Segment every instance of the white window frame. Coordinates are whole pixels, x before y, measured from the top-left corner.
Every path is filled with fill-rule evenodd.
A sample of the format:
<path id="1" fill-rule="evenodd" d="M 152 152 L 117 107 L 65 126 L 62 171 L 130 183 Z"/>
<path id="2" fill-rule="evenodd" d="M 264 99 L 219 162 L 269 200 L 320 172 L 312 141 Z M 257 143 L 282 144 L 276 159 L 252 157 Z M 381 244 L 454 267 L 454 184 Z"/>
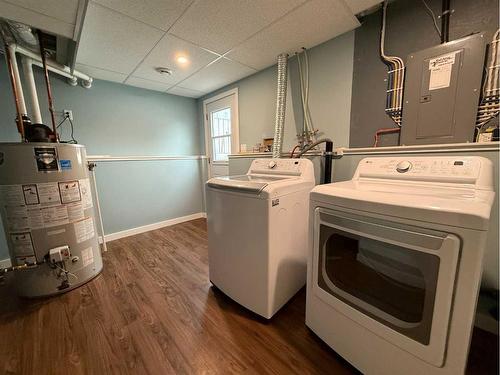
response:
<path id="1" fill-rule="evenodd" d="M 214 162 L 211 158 L 210 152 L 212 139 L 209 125 L 208 116 L 207 106 L 211 103 L 232 95 L 234 95 L 235 101 L 234 108 L 232 108 L 231 119 L 233 123 L 231 133 L 231 146 L 237 145 L 237 148 L 231 147 L 231 153 L 234 154 L 239 152 L 240 145 L 239 140 L 239 105 L 238 88 L 236 87 L 206 99 L 203 102 L 203 116 L 204 120 L 205 142 L 205 154 L 208 159 L 210 163 L 221 164 L 228 164 L 228 161 L 222 161 Z"/>

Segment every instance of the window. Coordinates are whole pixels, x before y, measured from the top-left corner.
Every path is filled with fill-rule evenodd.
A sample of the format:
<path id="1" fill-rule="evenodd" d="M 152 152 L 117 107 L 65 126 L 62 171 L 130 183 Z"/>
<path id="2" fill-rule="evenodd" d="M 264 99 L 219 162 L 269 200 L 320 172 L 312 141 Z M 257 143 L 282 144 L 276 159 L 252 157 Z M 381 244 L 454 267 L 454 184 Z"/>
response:
<path id="1" fill-rule="evenodd" d="M 211 136 L 213 155 L 213 161 L 228 161 L 228 156 L 231 152 L 231 108 L 225 108 L 223 109 L 211 112 Z"/>

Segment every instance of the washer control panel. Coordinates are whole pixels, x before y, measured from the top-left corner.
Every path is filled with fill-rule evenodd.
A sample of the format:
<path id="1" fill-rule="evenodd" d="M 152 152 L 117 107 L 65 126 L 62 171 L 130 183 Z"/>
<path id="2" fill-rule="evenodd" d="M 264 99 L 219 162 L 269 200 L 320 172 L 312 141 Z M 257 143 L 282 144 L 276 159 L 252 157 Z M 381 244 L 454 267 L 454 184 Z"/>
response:
<path id="1" fill-rule="evenodd" d="M 286 159 L 255 159 L 252 163 L 250 168 L 249 173 L 264 174 L 288 175 L 299 176 L 303 173 L 306 168 L 306 163 L 310 162 L 306 159 Z"/>
<path id="2" fill-rule="evenodd" d="M 480 172 L 481 162 L 480 158 L 467 156 L 461 157 L 442 157 L 438 156 L 434 157 L 401 157 L 377 157 L 363 159 L 359 164 L 356 173 L 360 177 L 366 177 L 396 179 L 428 180 L 437 181 L 451 181 L 464 182 L 473 181 L 478 178 Z"/>
<path id="3" fill-rule="evenodd" d="M 396 170 L 401 173 L 405 173 L 405 172 L 409 171 L 412 165 L 409 161 L 405 160 L 400 162 L 396 165 Z"/>

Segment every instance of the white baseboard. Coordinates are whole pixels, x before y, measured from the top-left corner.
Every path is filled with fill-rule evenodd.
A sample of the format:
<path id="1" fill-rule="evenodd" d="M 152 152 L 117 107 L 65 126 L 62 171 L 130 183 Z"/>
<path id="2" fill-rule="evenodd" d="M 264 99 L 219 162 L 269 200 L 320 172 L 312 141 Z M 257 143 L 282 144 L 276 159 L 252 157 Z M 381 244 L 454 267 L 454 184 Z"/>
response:
<path id="1" fill-rule="evenodd" d="M 204 212 L 197 213 L 181 217 L 171 219 L 138 227 L 133 228 L 109 234 L 105 235 L 106 242 L 107 242 L 134 235 L 177 224 L 201 218 L 206 218 L 206 213 Z M 102 242 L 102 238 L 99 238 L 99 242 L 103 243 Z"/>
<path id="2" fill-rule="evenodd" d="M 10 259 L 8 258 L 6 259 L 4 259 L 0 260 L 0 268 L 7 268 L 11 266 L 12 264 Z"/>
<path id="3" fill-rule="evenodd" d="M 206 218 L 206 213 L 204 212 L 197 213 L 181 217 L 171 219 L 155 223 L 150 224 L 143 226 L 129 229 L 105 235 L 106 241 L 107 242 L 130 236 L 165 227 L 201 218 Z M 11 266 L 11 262 L 9 258 L 0 260 L 0 268 L 6 268 Z M 99 243 L 102 243 L 102 238 L 100 235 L 99 239 Z"/>

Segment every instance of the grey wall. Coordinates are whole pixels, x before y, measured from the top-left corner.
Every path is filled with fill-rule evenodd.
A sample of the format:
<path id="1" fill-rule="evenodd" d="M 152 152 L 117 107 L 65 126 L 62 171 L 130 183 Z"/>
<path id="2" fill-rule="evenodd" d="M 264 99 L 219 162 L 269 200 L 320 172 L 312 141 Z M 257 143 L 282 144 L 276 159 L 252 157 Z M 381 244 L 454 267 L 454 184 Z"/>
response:
<path id="1" fill-rule="evenodd" d="M 196 100 L 97 80 L 90 90 L 70 86 L 63 80 L 51 75 L 56 110 L 73 109 L 75 129 L 75 136 L 80 143 L 86 145 L 88 155 L 200 155 L 199 123 Z M 202 161 L 196 160 L 171 161 L 98 163 L 96 173 L 105 229 L 107 234 L 203 211 L 200 178 Z M 0 142 L 20 140 L 14 122 L 15 109 L 5 64 L 2 60 L 0 67 Z M 42 76 L 39 69 L 35 67 L 37 84 L 45 123 L 50 121 Z M 8 257 L 2 228 L 0 232 L 0 260 Z M 62 139 L 68 139 L 69 127 L 66 123 L 62 128 Z"/>
<path id="2" fill-rule="evenodd" d="M 396 126 L 384 112 L 385 106 L 387 69 L 379 56 L 379 42 L 382 12 L 380 10 L 361 19 L 362 26 L 355 31 L 355 41 L 352 98 L 350 135 L 350 147 L 372 147 L 375 130 L 381 128 Z M 425 9 L 421 0 L 398 0 L 389 4 L 387 11 L 387 23 L 385 49 L 387 54 L 399 56 L 405 60 L 410 53 L 424 49 L 440 43 L 440 39 L 433 26 L 432 19 Z M 457 39 L 474 32 L 485 31 L 489 41 L 498 27 L 499 0 L 452 0 L 453 13 L 450 20 L 450 40 Z M 380 146 L 398 145 L 398 134 L 382 136 Z M 441 11 L 441 0 L 426 0 L 437 16 Z"/>
<path id="3" fill-rule="evenodd" d="M 310 92 L 309 105 L 314 125 L 322 134 L 332 138 L 336 146 L 349 146 L 349 132 L 354 36 L 354 32 L 349 32 L 309 50 L 310 66 Z M 273 66 L 210 94 L 198 100 L 199 113 L 203 114 L 203 100 L 234 87 L 238 87 L 239 93 L 239 111 L 240 143 L 245 144 L 250 148 L 257 143 L 262 142 L 262 137 L 273 137 L 274 131 L 276 92 L 276 66 Z M 284 150 L 291 150 L 296 143 L 296 134 L 301 131 L 303 125 L 297 65 L 296 59 L 291 57 L 289 67 L 290 71 L 284 141 Z M 204 133 L 203 116 L 200 114 L 200 138 L 204 143 Z"/>

